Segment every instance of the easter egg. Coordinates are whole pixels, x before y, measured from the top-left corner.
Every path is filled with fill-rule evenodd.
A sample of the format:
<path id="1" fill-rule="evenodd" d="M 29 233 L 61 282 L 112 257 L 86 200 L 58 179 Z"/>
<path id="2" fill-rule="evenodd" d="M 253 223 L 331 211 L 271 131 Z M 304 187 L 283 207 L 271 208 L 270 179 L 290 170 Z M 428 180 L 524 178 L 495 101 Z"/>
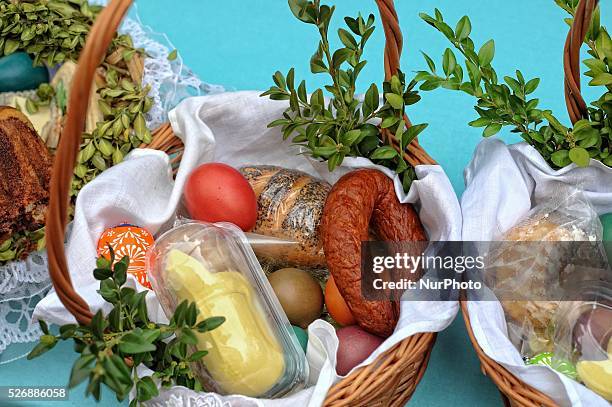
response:
<path id="1" fill-rule="evenodd" d="M 384 340 L 378 336 L 372 335 L 355 325 L 353 326 L 345 327 L 338 330 L 337 334 L 339 342 L 337 357 L 337 365 L 336 369 L 338 374 L 344 376 L 348 374 L 351 370 L 370 356 L 373 351 L 377 349 Z"/>
<path id="2" fill-rule="evenodd" d="M 23 52 L 17 52 L 10 55 L 0 58 L 0 92 L 13 92 L 36 89 L 40 84 L 49 82 L 49 75 L 46 67 L 33 67 L 33 61 L 27 53 Z"/>
<path id="3" fill-rule="evenodd" d="M 297 338 L 300 345 L 304 352 L 305 354 L 306 352 L 308 340 L 308 336 L 305 330 L 299 327 L 292 325 L 293 330 L 296 335 Z"/>
<path id="4" fill-rule="evenodd" d="M 153 245 L 154 241 L 153 237 L 149 232 L 142 228 L 128 224 L 106 229 L 102 234 L 99 239 L 97 247 L 98 256 L 103 256 L 110 260 L 110 252 L 109 245 L 115 253 L 115 261 L 119 261 L 125 256 L 129 256 L 130 262 L 127 272 L 135 277 L 141 285 L 147 288 L 152 289 L 146 273 L 146 254 L 149 248 Z"/>
<path id="5" fill-rule="evenodd" d="M 575 347 L 584 357 L 596 359 L 606 353 L 606 348 L 612 339 L 612 307 L 602 303 L 591 307 L 579 316 L 573 328 L 573 342 Z"/>
<path id="6" fill-rule="evenodd" d="M 343 326 L 354 325 L 356 321 L 343 297 L 340 293 L 332 277 L 330 276 L 326 284 L 325 291 L 325 302 L 327 310 L 331 317 L 339 324 Z"/>
<path id="7" fill-rule="evenodd" d="M 291 324 L 305 328 L 321 315 L 323 307 L 323 293 L 320 285 L 308 272 L 293 268 L 285 268 L 277 271 L 271 274 L 268 279 L 277 297 Z"/>
<path id="8" fill-rule="evenodd" d="M 200 166 L 191 173 L 186 183 L 184 191 L 184 198 L 187 210 L 193 219 L 212 223 L 219 222 L 229 222 L 235 224 L 244 231 L 249 231 L 254 227 L 257 219 L 257 198 L 251 186 L 243 175 L 237 170 L 225 164 L 217 163 L 209 163 Z"/>

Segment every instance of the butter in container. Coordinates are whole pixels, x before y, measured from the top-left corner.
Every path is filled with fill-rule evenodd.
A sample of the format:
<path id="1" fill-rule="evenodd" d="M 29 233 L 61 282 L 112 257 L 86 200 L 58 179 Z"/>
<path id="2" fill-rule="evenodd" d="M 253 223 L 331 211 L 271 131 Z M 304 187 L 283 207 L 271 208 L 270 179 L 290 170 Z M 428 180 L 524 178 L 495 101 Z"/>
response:
<path id="1" fill-rule="evenodd" d="M 178 305 L 185 300 L 196 303 L 199 310 L 198 320 L 219 316 L 225 317 L 225 322 L 213 331 L 198 334 L 198 348 L 209 352 L 201 361 L 194 363 L 194 370 L 205 390 L 223 394 L 239 394 L 252 397 L 267 398 L 276 398 L 303 388 L 308 372 L 304 354 L 286 316 L 242 231 L 232 224 L 226 223 L 211 224 L 195 222 L 189 222 L 176 227 L 161 236 L 149 252 L 147 263 L 149 279 L 166 315 L 171 316 Z"/>

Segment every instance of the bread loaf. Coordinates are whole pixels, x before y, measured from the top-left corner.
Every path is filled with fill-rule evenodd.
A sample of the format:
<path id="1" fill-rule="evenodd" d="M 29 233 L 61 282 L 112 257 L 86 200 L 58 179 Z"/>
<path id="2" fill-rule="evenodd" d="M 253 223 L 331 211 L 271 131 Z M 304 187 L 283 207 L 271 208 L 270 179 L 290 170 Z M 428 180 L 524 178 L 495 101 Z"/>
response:
<path id="1" fill-rule="evenodd" d="M 268 261 L 301 267 L 316 268 L 326 267 L 319 230 L 321 218 L 326 199 L 331 187 L 328 183 L 313 177 L 303 172 L 274 166 L 247 166 L 240 170 L 254 190 L 258 200 L 258 218 L 253 233 L 274 237 L 289 241 L 296 244 L 254 247 L 256 254 Z"/>

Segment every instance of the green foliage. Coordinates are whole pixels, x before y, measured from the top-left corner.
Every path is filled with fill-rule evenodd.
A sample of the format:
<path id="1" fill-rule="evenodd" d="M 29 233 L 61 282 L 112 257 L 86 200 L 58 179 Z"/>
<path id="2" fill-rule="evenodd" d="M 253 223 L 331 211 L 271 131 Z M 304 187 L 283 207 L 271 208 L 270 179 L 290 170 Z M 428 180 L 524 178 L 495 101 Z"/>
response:
<path id="1" fill-rule="evenodd" d="M 74 173 L 71 193 L 74 198 L 83 186 L 90 182 L 102 172 L 108 168 L 121 162 L 131 150 L 152 141 L 151 131 L 146 127 L 145 114 L 152 108 L 153 100 L 149 97 L 150 85 L 142 86 L 136 83 L 112 67 L 108 67 L 105 77 L 106 86 L 99 90 L 100 99 L 97 104 L 104 117 L 103 121 L 98 122 L 95 129 L 90 133 L 83 134 L 83 138 Z"/>
<path id="2" fill-rule="evenodd" d="M 344 47 L 334 50 L 330 49 L 329 36 L 329 27 L 335 8 L 320 4 L 321 1 L 289 0 L 289 5 L 294 15 L 301 21 L 316 26 L 321 38 L 315 52 L 310 61 L 310 69 L 313 74 L 324 74 L 330 77 L 331 83 L 323 87 L 329 96 L 327 102 L 323 89 L 317 89 L 309 95 L 305 81 L 296 82 L 293 67 L 285 74 L 276 71 L 273 78 L 275 85 L 261 95 L 274 100 L 289 100 L 289 106 L 281 118 L 270 123 L 268 127 L 281 127 L 284 140 L 290 138 L 292 142 L 305 148 L 306 152 L 316 159 L 327 161 L 329 170 L 333 170 L 342 163 L 345 157 L 367 157 L 376 163 L 392 169 L 400 175 L 407 190 L 414 176 L 414 172 L 401 153 L 427 125 L 422 124 L 407 128 L 403 119 L 405 107 L 419 101 L 420 97 L 415 89 L 416 81 L 407 82 L 404 74 L 400 72 L 382 85 L 382 92 L 376 84 L 370 85 L 361 103 L 356 97 L 356 84 L 360 73 L 368 61 L 362 60 L 365 45 L 374 31 L 374 16 L 370 14 L 366 20 L 360 14 L 357 18 L 345 17 L 346 29 L 340 28 L 337 34 Z M 399 145 L 383 141 L 380 128 L 371 123 L 378 118 L 382 126 L 396 136 Z M 379 102 L 383 95 L 383 104 Z"/>
<path id="3" fill-rule="evenodd" d="M 0 55 L 9 55 L 17 51 L 24 51 L 31 55 L 36 65 L 46 64 L 52 66 L 70 61 L 77 61 L 93 23 L 102 7 L 89 5 L 88 0 L 36 0 L 28 2 L 19 2 L 0 0 Z M 100 96 L 99 108 L 104 118 L 90 134 L 84 134 L 72 185 L 71 194 L 74 198 L 80 189 L 107 168 L 120 162 L 132 149 L 151 142 L 151 135 L 144 122 L 144 115 L 152 108 L 153 100 L 148 96 L 150 88 L 134 82 L 127 70 L 110 64 L 104 60 L 102 65 L 105 69 L 105 84 L 98 92 Z M 48 84 L 41 85 L 35 97 L 27 100 L 24 108 L 29 113 L 34 113 L 53 102 L 64 113 L 66 109 L 68 96 L 64 84 L 60 82 L 55 90 Z M 135 49 L 130 35 L 116 35 L 112 41 L 107 56 L 121 49 L 122 64 L 130 61 L 136 52 L 145 55 L 143 50 Z M 176 50 L 168 55 L 171 60 L 176 58 Z"/>
<path id="4" fill-rule="evenodd" d="M 45 245 L 45 238 L 44 227 L 33 231 L 26 231 L 15 233 L 7 239 L 0 243 L 0 266 L 8 262 L 21 258 L 26 251 L 31 249 L 40 250 L 44 249 Z"/>
<path id="5" fill-rule="evenodd" d="M 483 127 L 483 137 L 495 136 L 504 126 L 509 126 L 540 153 L 554 168 L 561 168 L 573 163 L 579 166 L 588 166 L 590 157 L 612 167 L 612 92 L 612 74 L 610 68 L 612 57 L 612 44 L 609 34 L 599 21 L 599 8 L 597 8 L 590 28 L 585 38 L 590 58 L 583 61 L 589 70 L 584 74 L 592 79 L 588 85 L 605 87 L 603 95 L 588 108 L 588 116 L 570 128 L 563 125 L 550 111 L 538 108 L 539 100 L 530 96 L 538 87 L 540 78 L 526 79 L 518 69 L 513 76 L 504 76 L 502 83 L 492 65 L 495 53 L 495 42 L 490 40 L 477 49 L 470 36 L 472 26 L 468 16 L 461 17 L 454 30 L 444 20 L 441 12 L 435 9 L 435 17 L 421 13 L 421 18 L 442 33 L 459 53 L 463 63 L 459 63 L 451 47 L 445 50 L 442 61 L 443 72 L 438 72 L 432 58 L 424 54 L 429 70 L 418 72 L 416 79 L 421 83 L 420 90 L 432 90 L 440 87 L 453 90 L 459 90 L 477 98 L 475 109 L 479 117 L 469 123 L 470 127 Z M 555 0 L 558 4 L 573 16 L 578 2 L 574 0 Z M 572 18 L 568 18 L 567 23 L 572 24 Z"/>
<path id="6" fill-rule="evenodd" d="M 9 55 L 17 51 L 22 50 L 33 56 L 36 66 L 45 63 L 51 67 L 68 59 L 76 60 L 85 42 L 86 35 L 102 7 L 96 6 L 90 6 L 86 0 L 57 0 L 21 2 L 2 0 L 0 4 L 0 55 Z"/>
<path id="7" fill-rule="evenodd" d="M 191 363 L 199 361 L 206 356 L 207 350 L 196 349 L 197 341 L 195 333 L 204 333 L 215 329 L 226 320 L 222 317 L 214 317 L 202 320 L 198 320 L 198 310 L 195 304 L 184 301 L 178 305 L 168 324 L 155 323 L 149 320 L 146 302 L 147 290 L 139 293 L 125 285 L 130 258 L 125 257 L 114 264 L 114 254 L 111 249 L 111 259 L 99 258 L 93 276 L 100 281 L 99 295 L 114 306 L 106 316 L 100 311 L 95 314 L 90 324 L 83 326 L 71 324 L 60 327 L 58 335 L 53 335 L 44 321 L 39 322 L 43 332 L 40 341 L 28 355 L 28 359 L 33 359 L 54 348 L 59 341 L 73 339 L 75 350 L 79 355 L 72 368 L 69 384 L 71 389 L 88 379 L 86 393 L 99 402 L 101 385 L 105 385 L 115 393 L 118 401 L 124 400 L 132 388 L 136 387 L 136 398 L 132 401 L 131 406 L 148 400 L 158 395 L 157 380 L 164 386 L 180 385 L 196 390 L 202 389 L 191 367 Z M 138 377 L 136 368 L 142 364 L 155 372 L 150 376 Z"/>

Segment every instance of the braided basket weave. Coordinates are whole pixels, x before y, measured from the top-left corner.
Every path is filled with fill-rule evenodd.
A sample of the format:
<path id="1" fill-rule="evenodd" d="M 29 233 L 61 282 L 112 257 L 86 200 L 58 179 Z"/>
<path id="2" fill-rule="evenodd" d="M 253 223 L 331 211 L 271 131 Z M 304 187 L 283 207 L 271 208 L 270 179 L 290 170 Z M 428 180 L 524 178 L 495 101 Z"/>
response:
<path id="1" fill-rule="evenodd" d="M 133 0 L 112 0 L 99 16 L 91 31 L 80 57 L 70 97 L 66 122 L 53 168 L 49 207 L 46 226 L 50 276 L 60 300 L 82 325 L 90 322 L 92 315 L 88 305 L 73 287 L 68 270 L 64 249 L 64 237 L 66 228 L 69 190 L 85 120 L 87 104 L 82 102 L 88 100 L 94 73 Z M 436 333 L 420 333 L 404 340 L 377 358 L 373 363 L 354 372 L 331 388 L 325 401 L 325 406 L 403 406 L 411 396 L 425 371 L 435 339 Z M 397 71 L 402 47 L 402 37 L 393 0 L 376 0 L 383 23 L 386 40 L 385 57 L 385 73 L 387 78 Z M 162 150 L 174 156 L 174 165 L 180 161 L 183 147 L 181 142 L 174 134 L 167 123 L 155 131 L 153 141 L 148 147 Z M 414 165 L 435 163 L 415 140 L 403 154 L 407 161 Z M 398 148 L 398 144 L 393 135 L 385 134 L 385 138 Z M 411 124 L 405 116 L 406 124 Z"/>
<path id="2" fill-rule="evenodd" d="M 564 87 L 566 104 L 572 124 L 588 116 L 587 105 L 580 92 L 580 51 L 586 34 L 590 26 L 593 14 L 599 0 L 579 0 L 573 24 L 568 34 L 565 44 L 563 58 L 565 82 Z M 470 339 L 481 363 L 481 367 L 484 374 L 489 376 L 498 388 L 506 406 L 541 406 L 552 407 L 557 405 L 551 398 L 517 378 L 504 367 L 486 355 L 478 343 L 471 328 L 466 299 L 461 300 L 461 307 L 467 330 Z"/>

